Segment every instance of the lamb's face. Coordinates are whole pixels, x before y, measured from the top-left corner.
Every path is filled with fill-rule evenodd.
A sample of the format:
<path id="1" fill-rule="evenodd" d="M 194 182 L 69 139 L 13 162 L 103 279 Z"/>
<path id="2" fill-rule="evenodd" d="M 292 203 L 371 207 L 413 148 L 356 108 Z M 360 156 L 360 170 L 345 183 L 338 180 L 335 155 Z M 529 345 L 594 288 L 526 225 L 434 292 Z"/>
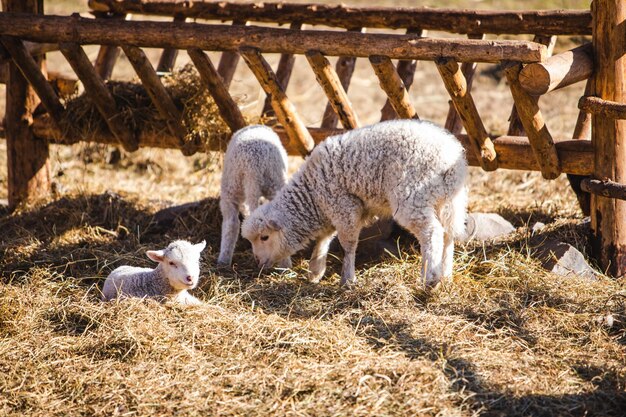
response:
<path id="1" fill-rule="evenodd" d="M 199 281 L 200 265 L 200 256 L 202 251 L 206 245 L 205 240 L 195 245 L 185 241 L 177 241 L 172 243 L 164 250 L 147 252 L 148 257 L 153 260 L 160 263 L 164 274 L 172 287 L 178 290 L 192 289 L 196 287 Z"/>
<path id="2" fill-rule="evenodd" d="M 280 225 L 272 220 L 268 220 L 265 216 L 266 206 L 262 206 L 253 212 L 248 218 L 244 220 L 242 227 L 242 236 L 251 242 L 254 256 L 260 268 L 270 268 L 275 264 L 280 262 L 282 267 L 285 263 L 282 261 L 290 255 L 284 242 L 284 236 Z"/>

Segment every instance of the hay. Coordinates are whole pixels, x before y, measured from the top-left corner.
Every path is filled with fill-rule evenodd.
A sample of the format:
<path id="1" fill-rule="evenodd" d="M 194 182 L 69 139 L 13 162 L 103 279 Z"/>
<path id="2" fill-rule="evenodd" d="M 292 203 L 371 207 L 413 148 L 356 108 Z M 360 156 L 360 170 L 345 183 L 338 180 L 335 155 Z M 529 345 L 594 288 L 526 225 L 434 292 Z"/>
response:
<path id="1" fill-rule="evenodd" d="M 219 114 L 219 110 L 212 97 L 206 90 L 195 67 L 190 63 L 177 69 L 173 73 L 162 78 L 163 85 L 182 114 L 182 122 L 187 131 L 186 140 L 208 148 L 210 141 L 219 141 L 230 134 L 230 130 Z M 161 117 L 141 83 L 137 82 L 107 81 L 107 87 L 113 96 L 119 110 L 121 123 L 137 135 L 140 132 L 164 133 L 168 129 L 165 121 Z M 87 95 L 83 93 L 66 99 L 67 114 L 71 116 L 71 122 L 67 127 L 66 135 L 72 128 L 72 134 L 85 138 L 93 138 L 109 131 L 105 121 Z"/>

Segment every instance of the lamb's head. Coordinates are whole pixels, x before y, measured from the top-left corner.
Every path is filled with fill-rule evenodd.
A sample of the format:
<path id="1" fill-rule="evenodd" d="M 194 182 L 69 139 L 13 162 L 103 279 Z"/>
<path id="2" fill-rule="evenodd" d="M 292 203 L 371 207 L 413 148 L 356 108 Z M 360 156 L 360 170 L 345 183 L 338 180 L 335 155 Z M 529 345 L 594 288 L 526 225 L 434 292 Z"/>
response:
<path id="1" fill-rule="evenodd" d="M 169 244 L 167 248 L 162 250 L 150 250 L 145 253 L 151 260 L 160 263 L 163 272 L 172 287 L 178 290 L 192 289 L 196 287 L 199 279 L 200 265 L 200 255 L 207 243 L 204 241 L 194 245 L 187 241 L 183 240 L 178 240 Z"/>
<path id="2" fill-rule="evenodd" d="M 274 219 L 270 216 L 273 204 L 269 203 L 259 207 L 250 214 L 244 221 L 242 225 L 242 236 L 251 242 L 254 255 L 259 267 L 268 268 L 277 263 L 282 267 L 290 267 L 289 257 L 293 252 L 290 248 L 285 237 L 284 229 L 279 220 Z"/>

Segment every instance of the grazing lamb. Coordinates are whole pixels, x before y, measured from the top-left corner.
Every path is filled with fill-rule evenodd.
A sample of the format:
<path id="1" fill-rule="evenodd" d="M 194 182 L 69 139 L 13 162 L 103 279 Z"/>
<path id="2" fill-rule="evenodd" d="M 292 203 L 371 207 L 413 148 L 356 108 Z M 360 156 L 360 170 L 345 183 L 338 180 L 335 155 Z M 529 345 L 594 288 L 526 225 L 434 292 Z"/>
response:
<path id="1" fill-rule="evenodd" d="M 247 216 L 259 206 L 262 197 L 267 200 L 271 200 L 286 182 L 287 174 L 287 155 L 277 135 L 271 128 L 260 125 L 252 125 L 239 130 L 234 134 L 228 146 L 225 154 L 220 196 L 220 207 L 223 219 L 222 226 L 222 237 L 218 265 L 227 266 L 231 264 L 232 258 L 240 228 L 239 213 Z M 290 267 L 290 261 L 288 258 L 281 261 L 281 267 Z"/>
<path id="2" fill-rule="evenodd" d="M 428 122 L 413 120 L 395 120 L 377 124 L 328 138 L 315 149 L 300 169 L 271 202 L 256 209 L 243 223 L 242 235 L 252 243 L 254 255 L 261 267 L 267 267 L 305 247 L 311 239 L 317 240 L 309 265 L 309 280 L 316 282 L 324 275 L 328 248 L 336 230 L 339 241 L 345 252 L 341 276 L 341 285 L 355 284 L 355 254 L 360 230 L 374 217 L 390 217 L 417 237 L 420 243 L 423 257 L 422 277 L 426 285 L 434 286 L 445 276 L 451 276 L 454 238 L 464 231 L 467 200 L 465 182 L 467 167 L 463 147 L 453 135 L 441 128 Z"/>
<path id="3" fill-rule="evenodd" d="M 205 241 L 194 245 L 184 240 L 178 240 L 169 244 L 165 250 L 150 250 L 145 253 L 150 259 L 159 263 L 155 269 L 126 266 L 119 267 L 110 273 L 103 286 L 103 300 L 108 301 L 120 297 L 153 297 L 172 300 L 184 304 L 201 304 L 200 300 L 189 294 L 188 290 L 195 288 L 198 283 L 200 269 L 199 265 L 200 255 L 206 245 Z"/>

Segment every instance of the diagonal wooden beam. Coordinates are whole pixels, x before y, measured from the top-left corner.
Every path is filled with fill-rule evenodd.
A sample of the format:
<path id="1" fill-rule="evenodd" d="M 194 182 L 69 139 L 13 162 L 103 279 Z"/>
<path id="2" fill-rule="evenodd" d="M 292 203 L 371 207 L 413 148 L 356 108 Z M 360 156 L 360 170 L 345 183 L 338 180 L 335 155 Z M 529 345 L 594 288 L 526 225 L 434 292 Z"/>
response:
<path id="1" fill-rule="evenodd" d="M 89 98 L 94 104 L 104 119 L 111 132 L 118 140 L 127 151 L 134 151 L 138 149 L 138 139 L 126 128 L 122 122 L 121 116 L 116 106 L 115 100 L 103 81 L 98 75 L 81 46 L 74 43 L 60 43 L 60 50 L 67 60 L 78 77 L 82 82 L 86 93 Z"/>
<path id="2" fill-rule="evenodd" d="M 436 65 L 446 88 L 461 119 L 468 135 L 471 139 L 472 147 L 476 156 L 479 160 L 483 169 L 487 171 L 495 170 L 498 166 L 496 156 L 496 152 L 493 144 L 487 133 L 476 107 L 473 99 L 467 87 L 467 82 L 458 63 L 453 58 L 443 58 L 436 61 Z"/>
<path id="3" fill-rule="evenodd" d="M 530 96 L 521 86 L 519 82 L 519 75 L 522 65 L 519 63 L 507 63 L 505 72 L 520 120 L 528 137 L 538 163 L 540 166 L 543 177 L 547 179 L 553 179 L 559 176 L 561 172 L 560 163 L 553 139 L 546 125 L 538 105 L 538 100 L 534 97 Z"/>
<path id="4" fill-rule="evenodd" d="M 282 89 L 276 76 L 267 62 L 263 57 L 258 49 L 249 47 L 240 48 L 240 53 L 266 93 L 271 97 L 272 106 L 276 114 L 279 121 L 283 126 L 287 133 L 292 146 L 295 146 L 299 151 L 301 155 L 306 155 L 312 150 L 315 144 L 308 130 L 298 114 L 295 108 Z"/>
<path id="5" fill-rule="evenodd" d="M 306 53 L 306 57 L 314 72 L 318 82 L 322 87 L 332 107 L 340 119 L 342 124 L 345 129 L 354 129 L 358 127 L 360 123 L 356 114 L 353 109 L 346 92 L 342 86 L 337 74 L 328 60 L 318 51 L 310 51 Z"/>
<path id="6" fill-rule="evenodd" d="M 400 118 L 411 119 L 419 119 L 418 115 L 410 101 L 408 92 L 402 80 L 398 74 L 394 65 L 388 57 L 379 55 L 369 56 L 370 62 L 379 81 L 381 87 L 385 92 L 393 108 Z"/>

